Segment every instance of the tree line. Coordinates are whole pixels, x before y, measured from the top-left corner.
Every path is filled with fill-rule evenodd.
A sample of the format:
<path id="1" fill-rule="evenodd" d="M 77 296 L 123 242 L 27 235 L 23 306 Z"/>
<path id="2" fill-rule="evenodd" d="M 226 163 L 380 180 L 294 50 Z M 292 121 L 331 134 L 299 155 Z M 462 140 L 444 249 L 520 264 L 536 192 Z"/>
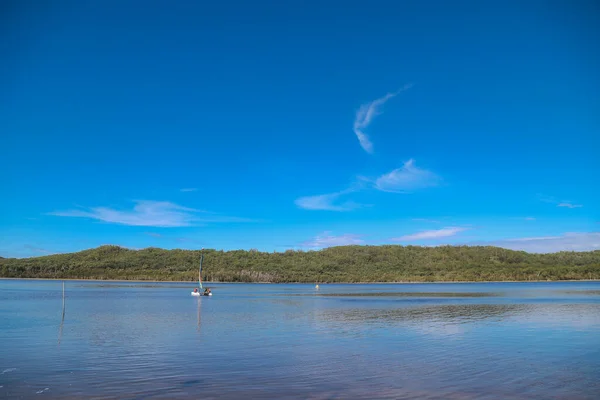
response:
<path id="1" fill-rule="evenodd" d="M 600 251 L 580 252 L 562 252 L 547 254 L 536 254 L 488 246 L 445 246 L 433 247 L 383 245 L 379 246 L 339 246 L 316 251 L 293 251 L 277 252 L 204 250 L 203 280 L 215 282 L 259 282 L 282 283 L 290 282 L 317 283 L 476 281 L 578 280 L 600 279 Z M 198 279 L 198 269 L 201 251 L 197 250 L 167 250 L 156 248 L 131 250 L 117 246 L 102 246 L 80 252 L 21 259 L 9 258 L 0 259 L 0 277 L 19 278 L 98 279 L 177 281 L 194 281 Z"/>

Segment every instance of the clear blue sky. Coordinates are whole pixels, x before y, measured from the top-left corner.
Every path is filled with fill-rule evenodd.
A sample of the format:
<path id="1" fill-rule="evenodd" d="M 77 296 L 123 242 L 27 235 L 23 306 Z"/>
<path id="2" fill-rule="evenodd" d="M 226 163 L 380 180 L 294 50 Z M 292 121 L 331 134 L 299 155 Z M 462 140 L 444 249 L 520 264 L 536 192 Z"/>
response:
<path id="1" fill-rule="evenodd" d="M 8 2 L 1 13 L 0 107 L 2 207 L 0 217 L 0 256 L 23 257 L 74 251 L 110 243 L 137 249 L 147 247 L 283 250 L 347 244 L 493 244 L 536 251 L 600 249 L 600 7 L 594 1 L 336 1 L 233 2 L 125 1 Z"/>

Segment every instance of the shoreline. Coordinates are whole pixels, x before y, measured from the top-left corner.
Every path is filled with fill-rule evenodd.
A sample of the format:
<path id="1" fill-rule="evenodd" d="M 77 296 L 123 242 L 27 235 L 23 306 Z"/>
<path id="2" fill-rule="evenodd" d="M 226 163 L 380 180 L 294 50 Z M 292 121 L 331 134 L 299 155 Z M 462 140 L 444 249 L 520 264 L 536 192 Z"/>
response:
<path id="1" fill-rule="evenodd" d="M 568 282 L 599 282 L 600 279 L 582 279 L 578 280 L 518 280 L 496 281 L 438 281 L 428 282 L 406 281 L 380 282 L 316 282 L 312 283 L 302 282 L 282 282 L 278 283 L 268 282 L 211 282 L 207 281 L 202 283 L 209 284 L 226 284 L 230 285 L 243 284 L 258 284 L 281 285 L 301 284 L 308 285 L 360 285 L 411 284 L 454 284 L 477 283 L 545 283 Z M 141 283 L 186 283 L 195 284 L 195 281 L 153 280 L 143 280 L 101 279 L 51 278 L 22 278 L 0 277 L 0 280 L 19 280 L 42 281 L 74 281 L 107 282 L 118 282 L 122 283 L 126 282 Z"/>

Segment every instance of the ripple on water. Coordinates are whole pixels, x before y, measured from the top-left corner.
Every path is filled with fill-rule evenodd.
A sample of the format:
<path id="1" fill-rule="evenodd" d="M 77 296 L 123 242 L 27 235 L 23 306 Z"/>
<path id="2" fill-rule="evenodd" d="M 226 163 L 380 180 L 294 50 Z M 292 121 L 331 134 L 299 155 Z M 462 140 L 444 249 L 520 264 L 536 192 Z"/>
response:
<path id="1" fill-rule="evenodd" d="M 6 368 L 8 369 L 4 369 L 0 374 L 1 375 L 12 372 L 17 370 L 17 368 Z"/>

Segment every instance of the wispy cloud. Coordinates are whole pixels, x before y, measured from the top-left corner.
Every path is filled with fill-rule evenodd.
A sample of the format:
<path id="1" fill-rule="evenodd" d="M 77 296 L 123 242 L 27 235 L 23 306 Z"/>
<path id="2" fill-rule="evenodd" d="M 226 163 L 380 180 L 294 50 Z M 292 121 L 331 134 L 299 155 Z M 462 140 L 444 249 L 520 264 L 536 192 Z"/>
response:
<path id="1" fill-rule="evenodd" d="M 363 244 L 364 240 L 360 239 L 361 235 L 349 234 L 345 234 L 337 236 L 330 234 L 333 232 L 327 231 L 308 241 L 301 243 L 300 247 L 309 248 L 314 248 L 314 249 L 330 247 L 334 246 L 357 245 Z"/>
<path id="2" fill-rule="evenodd" d="M 105 207 L 96 207 L 80 210 L 55 211 L 48 214 L 63 217 L 76 217 L 94 219 L 109 223 L 134 226 L 171 227 L 179 227 L 196 226 L 202 223 L 211 222 L 253 222 L 249 219 L 234 217 L 222 216 L 204 211 L 186 207 L 166 201 L 136 201 L 133 210 L 121 210 Z"/>
<path id="3" fill-rule="evenodd" d="M 390 240 L 395 241 L 406 241 L 425 240 L 429 240 L 450 237 L 455 235 L 468 229 L 464 227 L 447 227 L 442 229 L 432 230 L 428 230 L 422 231 L 412 234 L 390 239 Z"/>
<path id="4" fill-rule="evenodd" d="M 557 205 L 559 207 L 576 208 L 580 208 L 584 206 L 582 205 L 569 203 L 567 202 L 562 202 Z"/>
<path id="5" fill-rule="evenodd" d="M 537 194 L 537 196 L 538 200 L 543 202 L 550 203 L 558 203 L 558 201 L 553 197 L 542 194 Z"/>
<path id="6" fill-rule="evenodd" d="M 309 210 L 322 210 L 343 212 L 344 211 L 351 211 L 366 206 L 349 200 L 340 202 L 339 200 L 341 196 L 355 191 L 356 189 L 351 188 L 343 191 L 327 194 L 318 195 L 301 197 L 295 200 L 295 203 L 298 207 Z"/>
<path id="7" fill-rule="evenodd" d="M 415 163 L 414 159 L 410 159 L 400 168 L 395 169 L 375 179 L 373 183 L 374 187 L 380 191 L 398 193 L 405 193 L 420 189 L 437 186 L 441 183 L 441 178 L 433 172 L 417 167 Z"/>
<path id="8" fill-rule="evenodd" d="M 528 216 L 529 217 L 511 217 L 509 218 L 513 220 L 528 221 L 536 221 L 536 219 L 537 218 Z"/>
<path id="9" fill-rule="evenodd" d="M 145 232 L 145 234 L 150 236 L 158 238 L 163 236 L 162 235 L 158 233 L 152 232 Z"/>
<path id="10" fill-rule="evenodd" d="M 358 176 L 356 182 L 348 189 L 341 191 L 332 193 L 301 197 L 295 200 L 295 204 L 301 208 L 310 210 L 351 211 L 359 208 L 372 206 L 369 204 L 362 204 L 351 201 L 340 201 L 341 197 L 347 194 L 360 191 L 366 188 L 374 188 L 380 191 L 395 193 L 408 193 L 420 189 L 437 186 L 441 183 L 441 178 L 433 172 L 417 167 L 414 160 L 410 159 L 402 167 L 380 176 L 376 178 L 371 178 L 363 176 Z M 428 222 L 440 222 L 430 220 Z"/>
<path id="11" fill-rule="evenodd" d="M 557 207 L 574 208 L 580 208 L 584 206 L 580 204 L 575 204 L 571 201 L 567 200 L 563 200 L 559 201 L 555 197 L 543 195 L 544 194 L 538 194 L 537 196 L 540 201 L 553 204 L 556 204 Z"/>
<path id="12" fill-rule="evenodd" d="M 357 137 L 362 148 L 368 153 L 373 153 L 373 145 L 368 136 L 364 131 L 370 124 L 375 116 L 381 114 L 378 109 L 390 99 L 394 97 L 401 92 L 410 88 L 413 84 L 410 84 L 393 93 L 389 93 L 382 97 L 368 103 L 362 104 L 356 114 L 353 129 Z"/>
<path id="13" fill-rule="evenodd" d="M 194 192 L 198 190 L 197 188 L 184 188 L 179 190 L 182 192 Z"/>
<path id="14" fill-rule="evenodd" d="M 424 218 L 412 218 L 412 221 L 418 222 L 433 223 L 439 223 L 442 221 L 430 219 Z"/>
<path id="15" fill-rule="evenodd" d="M 486 242 L 484 244 L 515 250 L 525 251 L 535 253 L 550 253 L 562 251 L 585 251 L 600 250 L 600 232 L 572 232 L 557 236 L 533 237 L 517 238 Z"/>

